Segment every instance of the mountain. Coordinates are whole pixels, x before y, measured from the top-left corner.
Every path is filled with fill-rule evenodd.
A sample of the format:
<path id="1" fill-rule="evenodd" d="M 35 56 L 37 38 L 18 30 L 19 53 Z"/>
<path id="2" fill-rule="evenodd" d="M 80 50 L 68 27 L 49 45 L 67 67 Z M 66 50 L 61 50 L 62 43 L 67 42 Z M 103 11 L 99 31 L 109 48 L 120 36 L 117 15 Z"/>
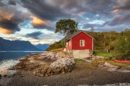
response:
<path id="1" fill-rule="evenodd" d="M 37 47 L 37 48 L 44 51 L 50 46 L 47 44 L 39 44 L 35 46 Z"/>
<path id="2" fill-rule="evenodd" d="M 43 51 L 39 49 L 35 46 L 29 42 L 27 41 L 22 41 L 18 40 L 12 41 L 4 39 L 0 37 L 0 51 L 7 51 L 5 52 L 0 52 L 0 61 L 10 59 L 16 59 L 20 58 L 29 54 L 35 53 L 39 53 L 37 52 L 35 52 L 35 51 L 41 51 L 41 52 Z M 34 52 L 24 52 L 25 51 L 34 51 Z M 10 52 L 12 51 L 19 51 L 17 52 Z"/>
<path id="3" fill-rule="evenodd" d="M 0 39 L 0 50 L 3 51 L 39 51 L 41 50 L 37 48 L 29 42 L 27 41 L 22 41 L 18 40 L 12 41 L 1 38 Z"/>

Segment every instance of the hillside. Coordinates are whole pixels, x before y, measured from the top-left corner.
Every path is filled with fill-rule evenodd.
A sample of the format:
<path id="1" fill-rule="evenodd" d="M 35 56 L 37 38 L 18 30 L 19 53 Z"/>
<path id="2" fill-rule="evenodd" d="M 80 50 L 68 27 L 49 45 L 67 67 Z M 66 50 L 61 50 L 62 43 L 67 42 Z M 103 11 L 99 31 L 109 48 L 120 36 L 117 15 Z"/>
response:
<path id="1" fill-rule="evenodd" d="M 124 30 L 126 31 L 118 32 L 113 31 L 109 32 L 86 32 L 89 34 L 94 38 L 94 53 L 95 55 L 99 55 L 107 57 L 113 57 L 112 60 L 113 58 L 116 59 L 114 58 L 119 59 L 130 59 L 130 40 L 129 42 L 130 38 L 130 30 L 128 29 Z M 53 44 L 49 46 L 48 50 L 51 50 L 59 48 L 64 48 L 64 44 L 63 41 L 64 43 L 63 38 L 61 41 L 57 42 L 56 42 Z"/>

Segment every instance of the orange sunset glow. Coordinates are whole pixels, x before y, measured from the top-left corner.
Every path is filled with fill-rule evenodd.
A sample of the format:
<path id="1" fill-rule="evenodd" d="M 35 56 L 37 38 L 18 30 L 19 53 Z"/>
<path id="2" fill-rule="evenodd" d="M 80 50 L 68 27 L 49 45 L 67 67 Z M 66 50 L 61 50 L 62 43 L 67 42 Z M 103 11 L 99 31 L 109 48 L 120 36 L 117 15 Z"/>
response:
<path id="1" fill-rule="evenodd" d="M 33 16 L 32 19 L 32 24 L 35 26 L 42 26 L 47 24 L 46 20 L 43 20 L 37 17 Z"/>
<path id="2" fill-rule="evenodd" d="M 0 27 L 0 33 L 5 34 L 11 34 L 13 32 L 10 30 L 5 29 L 7 28 Z"/>

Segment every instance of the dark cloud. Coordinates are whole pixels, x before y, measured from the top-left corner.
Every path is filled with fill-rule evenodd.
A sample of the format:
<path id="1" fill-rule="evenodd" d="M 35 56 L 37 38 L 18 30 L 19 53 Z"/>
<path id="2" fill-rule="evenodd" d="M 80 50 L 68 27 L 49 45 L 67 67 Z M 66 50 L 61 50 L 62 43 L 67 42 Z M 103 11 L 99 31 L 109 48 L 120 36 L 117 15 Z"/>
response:
<path id="1" fill-rule="evenodd" d="M 34 33 L 27 34 L 26 37 L 30 37 L 35 39 L 39 39 L 39 36 L 43 34 L 40 32 L 32 32 Z"/>
<path id="2" fill-rule="evenodd" d="M 2 33 L 3 30 L 4 32 L 3 33 L 5 33 L 5 30 L 6 32 L 7 30 L 7 35 L 9 30 L 9 34 L 13 33 L 20 30 L 19 25 L 18 27 L 19 23 L 20 23 L 26 19 L 28 19 L 29 15 L 26 13 L 22 12 L 22 10 L 19 10 L 18 11 L 18 6 L 14 6 L 14 4 L 12 5 L 11 6 L 9 2 L 12 0 L 6 0 L 8 1 L 2 0 L 0 2 L 0 31 L 1 29 L 0 33 Z M 20 9 L 20 6 L 19 8 Z"/>
<path id="3" fill-rule="evenodd" d="M 87 24 L 89 23 L 83 25 L 84 30 L 86 28 L 90 28 L 101 27 L 105 25 L 93 24 Z"/>
<path id="4" fill-rule="evenodd" d="M 105 14 L 110 13 L 111 9 L 112 11 L 112 6 L 113 6 L 115 2 L 112 0 L 46 0 L 44 1 L 48 1 L 49 4 L 52 5 L 56 6 L 60 8 L 60 7 L 65 10 L 67 10 L 71 12 L 72 11 L 78 13 L 82 12 L 91 13 Z"/>
<path id="5" fill-rule="evenodd" d="M 130 15 L 126 15 L 124 16 L 120 16 L 113 18 L 114 19 L 106 24 L 108 24 L 112 26 L 123 24 L 127 24 L 125 25 L 129 24 L 130 20 Z"/>
<path id="6" fill-rule="evenodd" d="M 29 10 L 37 16 L 41 18 L 50 20 L 54 20 L 60 17 L 64 17 L 68 15 L 66 14 L 61 10 L 58 8 L 50 6 L 44 3 L 44 0 L 22 0 L 22 3 L 25 5 L 23 6 L 29 9 Z"/>
<path id="7" fill-rule="evenodd" d="M 118 26 L 120 29 L 119 25 L 123 25 L 124 26 L 129 27 L 130 17 L 130 0 L 116 0 L 116 3 L 114 7 L 113 8 L 113 12 L 114 14 L 110 21 L 109 21 L 104 25 L 106 25 L 115 26 L 113 27 Z"/>
<path id="8" fill-rule="evenodd" d="M 0 27 L 10 30 L 14 31 L 12 32 L 19 31 L 20 30 L 17 24 L 12 21 L 8 20 L 3 20 L 1 21 L 0 22 Z"/>
<path id="9" fill-rule="evenodd" d="M 12 9 L 8 8 L 8 9 L 6 7 L 0 8 L 0 30 L 3 30 L 4 31 L 4 29 L 7 30 L 7 35 L 9 30 L 9 34 L 13 33 L 20 30 L 19 26 L 18 28 L 18 23 L 19 19 L 15 17 L 14 16 L 14 12 L 16 12 Z M 2 31 L 0 32 L 1 34 L 2 32 Z M 4 33 L 6 32 L 3 32 Z"/>
<path id="10" fill-rule="evenodd" d="M 125 30 L 125 29 L 130 27 L 130 25 L 121 24 L 119 25 L 112 26 L 110 25 L 105 25 L 101 27 L 95 27 L 94 30 L 95 31 L 103 32 L 114 31 L 120 32 Z"/>
<path id="11" fill-rule="evenodd" d="M 0 1 L 0 6 L 5 6 L 5 4 L 1 2 Z"/>
<path id="12" fill-rule="evenodd" d="M 8 3 L 12 5 L 16 5 L 16 3 L 17 5 L 16 0 L 10 0 Z"/>
<path id="13" fill-rule="evenodd" d="M 114 10 L 130 10 L 130 0 L 117 0 L 117 4 L 114 8 Z"/>

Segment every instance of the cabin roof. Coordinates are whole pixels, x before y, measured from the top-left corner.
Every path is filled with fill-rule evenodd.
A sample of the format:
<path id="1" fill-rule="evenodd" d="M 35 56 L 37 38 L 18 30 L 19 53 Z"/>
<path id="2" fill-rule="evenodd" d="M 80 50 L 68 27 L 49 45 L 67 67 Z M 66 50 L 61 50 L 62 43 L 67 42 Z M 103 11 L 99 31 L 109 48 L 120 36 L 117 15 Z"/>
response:
<path id="1" fill-rule="evenodd" d="M 77 35 L 82 32 L 89 36 L 89 37 L 94 38 L 92 36 L 87 33 L 87 31 L 78 30 L 78 31 L 72 34 L 73 35 L 68 35 L 65 37 L 66 41 L 69 41 L 70 40 Z"/>

